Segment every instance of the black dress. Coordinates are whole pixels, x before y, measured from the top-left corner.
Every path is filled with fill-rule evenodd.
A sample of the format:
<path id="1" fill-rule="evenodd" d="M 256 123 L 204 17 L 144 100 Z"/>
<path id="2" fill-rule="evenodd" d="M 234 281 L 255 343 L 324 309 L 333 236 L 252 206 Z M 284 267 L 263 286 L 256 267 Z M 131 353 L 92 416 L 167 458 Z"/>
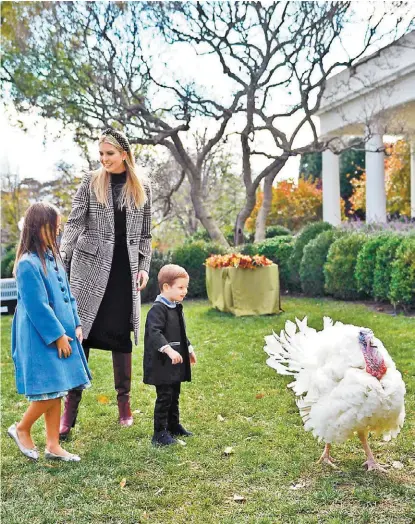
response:
<path id="1" fill-rule="evenodd" d="M 114 219 L 115 243 L 112 263 L 108 283 L 101 303 L 89 335 L 83 342 L 83 347 L 115 351 L 129 354 L 132 350 L 131 332 L 132 300 L 132 282 L 126 235 L 126 208 L 120 209 L 122 187 L 126 184 L 126 173 L 121 174 L 111 174 L 112 193 L 114 206 Z"/>

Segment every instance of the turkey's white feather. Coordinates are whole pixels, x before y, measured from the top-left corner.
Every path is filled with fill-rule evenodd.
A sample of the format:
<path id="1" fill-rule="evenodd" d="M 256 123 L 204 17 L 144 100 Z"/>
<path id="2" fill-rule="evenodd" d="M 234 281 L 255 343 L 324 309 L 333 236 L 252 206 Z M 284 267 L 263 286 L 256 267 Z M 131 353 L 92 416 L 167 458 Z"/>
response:
<path id="1" fill-rule="evenodd" d="M 296 318 L 296 323 L 287 320 L 285 331 L 265 337 L 266 344 L 264 349 L 268 355 L 267 364 L 281 375 L 293 375 L 295 380 L 287 386 L 292 388 L 297 397 L 297 404 L 306 430 L 312 432 L 315 437 L 327 443 L 343 442 L 355 432 L 370 431 L 382 435 L 385 440 L 389 440 L 398 434 L 403 424 L 405 416 L 404 402 L 405 388 L 403 380 L 392 359 L 380 340 L 374 337 L 373 341 L 384 358 L 387 371 L 380 380 L 366 372 L 366 363 L 359 342 L 359 332 L 366 328 L 334 322 L 328 316 L 323 319 L 323 330 L 317 331 L 307 326 L 307 316 L 301 321 Z"/>

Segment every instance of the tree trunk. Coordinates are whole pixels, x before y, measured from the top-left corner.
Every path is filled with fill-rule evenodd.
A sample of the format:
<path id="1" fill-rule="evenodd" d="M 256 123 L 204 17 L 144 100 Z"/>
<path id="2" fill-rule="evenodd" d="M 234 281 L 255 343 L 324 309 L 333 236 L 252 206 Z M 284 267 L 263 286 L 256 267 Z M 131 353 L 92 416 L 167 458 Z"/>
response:
<path id="1" fill-rule="evenodd" d="M 202 195 L 200 190 L 192 186 L 191 191 L 191 196 L 196 216 L 208 232 L 212 240 L 213 241 L 227 248 L 229 247 L 229 244 L 224 236 L 222 232 L 219 228 L 215 220 L 211 215 L 205 205 L 203 200 Z"/>
<path id="2" fill-rule="evenodd" d="M 239 213 L 236 220 L 234 242 L 235 246 L 237 246 L 244 243 L 244 233 L 245 223 L 255 206 L 256 202 L 256 192 L 254 191 L 252 192 L 247 192 L 247 197 L 244 206 Z"/>
<path id="3" fill-rule="evenodd" d="M 265 239 L 266 223 L 267 218 L 272 206 L 272 190 L 273 182 L 277 174 L 278 173 L 273 173 L 267 176 L 264 180 L 263 202 L 258 213 L 256 221 L 255 236 L 255 242 L 259 242 Z"/>

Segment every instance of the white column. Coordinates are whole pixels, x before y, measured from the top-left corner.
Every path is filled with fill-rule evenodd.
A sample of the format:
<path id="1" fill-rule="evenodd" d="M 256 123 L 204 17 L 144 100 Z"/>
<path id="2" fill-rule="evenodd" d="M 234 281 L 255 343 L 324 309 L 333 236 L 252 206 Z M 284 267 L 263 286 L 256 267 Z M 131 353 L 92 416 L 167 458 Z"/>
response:
<path id="1" fill-rule="evenodd" d="M 411 191 L 410 195 L 411 201 L 410 199 L 411 211 L 411 217 L 415 219 L 415 137 L 414 137 L 411 142 L 411 151 L 410 174 L 410 183 Z"/>
<path id="2" fill-rule="evenodd" d="M 366 174 L 366 222 L 386 223 L 386 197 L 385 184 L 383 140 L 382 134 L 378 132 L 375 127 L 371 127 L 369 137 L 366 142 L 366 152 L 365 156 Z"/>
<path id="3" fill-rule="evenodd" d="M 336 155 L 329 150 L 325 150 L 322 155 L 322 174 L 323 196 L 323 220 L 335 226 L 339 225 L 341 222 L 340 190 L 339 155 Z"/>

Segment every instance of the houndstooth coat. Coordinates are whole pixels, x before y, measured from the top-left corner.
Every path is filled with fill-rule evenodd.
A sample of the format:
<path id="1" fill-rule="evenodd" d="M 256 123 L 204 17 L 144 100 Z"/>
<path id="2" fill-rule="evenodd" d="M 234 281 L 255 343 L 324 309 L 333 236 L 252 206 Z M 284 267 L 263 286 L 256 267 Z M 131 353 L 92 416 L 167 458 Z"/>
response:
<path id="1" fill-rule="evenodd" d="M 98 202 L 95 193 L 90 186 L 92 173 L 87 173 L 84 178 L 74 198 L 70 215 L 64 229 L 60 249 L 67 271 L 70 267 L 70 280 L 71 290 L 77 301 L 78 311 L 82 324 L 84 338 L 88 337 L 106 289 L 111 267 L 115 242 L 114 223 L 114 214 L 111 181 L 108 190 L 108 197 L 109 207 Z M 147 201 L 141 209 L 126 209 L 127 244 L 131 270 L 133 301 L 132 324 L 134 331 L 135 344 L 138 344 L 140 321 L 140 293 L 136 289 L 136 280 L 138 271 L 143 270 L 149 272 L 151 257 L 151 188 L 149 183 L 145 183 L 145 189 L 147 196 Z"/>

